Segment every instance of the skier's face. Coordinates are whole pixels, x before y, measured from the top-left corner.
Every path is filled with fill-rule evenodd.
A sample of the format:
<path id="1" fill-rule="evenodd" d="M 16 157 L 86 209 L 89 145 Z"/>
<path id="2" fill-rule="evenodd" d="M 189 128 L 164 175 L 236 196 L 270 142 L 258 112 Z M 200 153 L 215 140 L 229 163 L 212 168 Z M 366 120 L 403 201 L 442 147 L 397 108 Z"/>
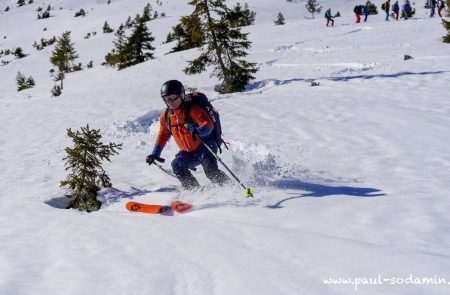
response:
<path id="1" fill-rule="evenodd" d="M 177 94 L 172 94 L 163 97 L 169 108 L 174 110 L 179 108 L 182 102 L 181 97 Z"/>

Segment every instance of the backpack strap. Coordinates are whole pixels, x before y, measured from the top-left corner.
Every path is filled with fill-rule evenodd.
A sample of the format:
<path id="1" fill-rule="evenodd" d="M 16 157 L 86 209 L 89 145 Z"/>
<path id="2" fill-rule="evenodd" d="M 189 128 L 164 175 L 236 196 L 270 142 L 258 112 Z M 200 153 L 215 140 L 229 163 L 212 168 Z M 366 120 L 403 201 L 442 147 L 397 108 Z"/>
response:
<path id="1" fill-rule="evenodd" d="M 172 127 L 170 121 L 169 112 L 169 108 L 167 107 L 165 111 L 165 119 L 166 125 L 169 130 L 170 137 L 172 135 L 171 128 Z"/>

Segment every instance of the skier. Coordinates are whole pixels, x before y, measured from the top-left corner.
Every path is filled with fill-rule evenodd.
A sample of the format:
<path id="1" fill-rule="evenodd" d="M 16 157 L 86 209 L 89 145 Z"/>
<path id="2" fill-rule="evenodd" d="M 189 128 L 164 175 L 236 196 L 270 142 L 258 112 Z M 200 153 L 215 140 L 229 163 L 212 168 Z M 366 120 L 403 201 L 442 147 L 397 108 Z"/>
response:
<path id="1" fill-rule="evenodd" d="M 181 82 L 174 80 L 169 80 L 162 85 L 161 90 L 161 97 L 168 107 L 168 111 L 164 111 L 160 117 L 160 127 L 154 148 L 151 154 L 147 156 L 146 162 L 150 165 L 160 158 L 160 154 L 172 134 L 180 151 L 176 154 L 175 159 L 171 162 L 173 172 L 180 181 L 183 188 L 189 190 L 194 190 L 200 187 L 199 183 L 189 170 L 193 170 L 201 164 L 207 177 L 214 183 L 220 185 L 230 182 L 230 180 L 226 174 L 218 168 L 217 160 L 202 143 L 202 141 L 212 149 L 216 153 L 218 149 L 218 145 L 215 140 L 211 135 L 214 127 L 211 117 L 199 105 L 190 105 L 189 112 L 192 123 L 187 122 L 185 113 L 188 97 Z M 168 122 L 166 116 L 169 116 Z"/>
<path id="2" fill-rule="evenodd" d="M 395 15 L 395 19 L 398 21 L 400 6 L 399 8 L 398 0 L 396 0 L 393 5 L 392 7 L 392 11 L 393 11 Z"/>
<path id="3" fill-rule="evenodd" d="M 387 1 L 383 3 L 382 8 L 384 10 L 385 10 L 386 17 L 385 20 L 388 21 L 389 21 L 389 17 L 390 5 L 390 0 L 387 0 Z"/>
<path id="4" fill-rule="evenodd" d="M 356 5 L 354 8 L 354 12 L 356 16 L 356 23 L 360 23 L 360 19 L 361 7 L 360 5 Z"/>
<path id="5" fill-rule="evenodd" d="M 327 19 L 327 23 L 326 26 L 328 27 L 330 22 L 331 22 L 331 26 L 334 26 L 334 21 L 331 13 L 331 9 L 329 8 L 325 13 L 325 18 Z"/>
<path id="6" fill-rule="evenodd" d="M 440 0 L 438 7 L 438 13 L 441 18 L 442 18 L 442 11 L 445 7 L 445 2 L 444 0 Z"/>
<path id="7" fill-rule="evenodd" d="M 431 9 L 430 13 L 430 17 L 434 17 L 435 13 L 435 9 L 437 4 L 436 0 L 430 0 L 430 9 Z"/>
<path id="8" fill-rule="evenodd" d="M 366 22 L 369 14 L 369 7 L 370 1 L 367 1 L 367 2 L 363 9 L 364 15 L 365 15 L 364 22 Z"/>

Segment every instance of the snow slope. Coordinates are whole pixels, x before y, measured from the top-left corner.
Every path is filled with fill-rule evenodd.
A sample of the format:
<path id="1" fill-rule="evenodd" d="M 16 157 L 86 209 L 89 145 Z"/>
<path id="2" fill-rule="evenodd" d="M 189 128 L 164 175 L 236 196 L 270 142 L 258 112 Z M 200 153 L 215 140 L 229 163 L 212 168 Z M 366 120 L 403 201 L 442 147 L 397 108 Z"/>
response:
<path id="1" fill-rule="evenodd" d="M 0 50 L 21 46 L 28 56 L 22 59 L 0 58 L 11 62 L 0 67 L 0 294 L 357 294 L 448 294 L 450 289 L 450 199 L 450 150 L 448 142 L 450 131 L 450 46 L 439 41 L 445 32 L 438 18 L 433 18 L 418 4 L 416 17 L 408 21 L 385 22 L 382 14 L 370 16 L 368 23 L 354 24 L 352 9 L 357 1 L 326 1 L 323 5 L 341 13 L 333 28 L 326 27 L 321 13 L 311 20 L 301 1 L 248 0 L 249 6 L 257 12 L 255 25 L 244 28 L 253 44 L 248 59 L 259 64 L 260 70 L 245 92 L 218 96 L 213 90 L 218 81 L 207 73 L 187 77 L 182 71 L 187 61 L 196 57 L 197 49 L 166 55 L 174 44 L 162 44 L 172 25 L 192 10 L 184 1 L 166 1 L 159 7 L 155 1 L 127 0 L 97 1 L 38 1 L 17 9 L 14 1 L 2 0 L 0 6 Z M 231 142 L 231 150 L 220 155 L 243 182 L 256 189 L 255 199 L 244 199 L 241 187 L 237 185 L 224 189 L 211 187 L 200 169 L 194 174 L 208 189 L 194 193 L 181 191 L 177 181 L 145 163 L 145 157 L 152 149 L 158 127 L 157 119 L 164 106 L 159 94 L 160 85 L 168 79 L 176 79 L 207 94 L 221 114 L 225 138 Z M 123 150 L 104 166 L 112 180 L 113 188 L 101 191 L 102 210 L 89 214 L 63 209 L 65 192 L 58 187 L 64 178 L 64 148 L 72 144 L 66 135 L 66 128 L 78 129 L 86 124 L 102 130 L 104 142 L 123 143 Z M 106 35 L 100 31 L 106 19 L 113 28 L 141 11 L 147 2 L 168 16 L 147 23 L 155 38 L 155 59 L 119 72 L 100 65 L 105 54 L 112 49 L 113 34 Z M 83 64 L 93 59 L 94 68 L 67 75 L 63 94 L 56 98 L 49 96 L 53 83 L 49 73 L 52 46 L 38 52 L 30 45 L 44 37 L 59 36 L 68 29 Z M 165 204 L 179 198 L 193 204 L 196 209 L 183 215 L 155 216 L 128 213 L 124 205 L 130 200 Z M 36 80 L 36 88 L 16 92 L 15 78 L 18 71 Z M 37 20 L 36 7 L 50 4 L 57 8 L 49 20 Z M 172 141 L 161 155 L 170 161 L 178 150 Z M 274 26 L 273 22 L 279 10 L 286 16 L 286 26 Z M 72 17 L 81 7 L 89 13 L 84 19 Z M 96 36 L 84 40 L 86 33 L 97 31 Z M 404 54 L 411 55 L 414 59 L 403 61 Z M 320 87 L 311 87 L 311 81 L 320 82 Z"/>

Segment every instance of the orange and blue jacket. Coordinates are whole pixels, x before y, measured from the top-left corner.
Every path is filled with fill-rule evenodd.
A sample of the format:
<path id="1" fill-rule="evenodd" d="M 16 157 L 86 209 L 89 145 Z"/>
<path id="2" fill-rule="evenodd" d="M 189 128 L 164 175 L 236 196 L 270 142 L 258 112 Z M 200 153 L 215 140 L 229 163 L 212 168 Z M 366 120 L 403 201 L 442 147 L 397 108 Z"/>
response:
<path id="1" fill-rule="evenodd" d="M 196 105 L 192 105 L 190 108 L 190 117 L 193 122 L 185 122 L 185 107 L 183 103 L 181 107 L 175 110 L 164 111 L 160 117 L 160 128 L 157 137 L 155 146 L 152 153 L 153 154 L 159 157 L 162 151 L 170 137 L 172 135 L 178 147 L 181 151 L 194 152 L 202 142 L 193 138 L 193 137 L 185 127 L 184 124 L 189 123 L 196 125 L 198 134 L 201 138 L 205 138 L 210 135 L 214 127 L 213 122 L 207 113 L 200 107 Z M 166 112 L 169 117 L 171 130 L 169 132 L 169 127 L 167 123 Z"/>

